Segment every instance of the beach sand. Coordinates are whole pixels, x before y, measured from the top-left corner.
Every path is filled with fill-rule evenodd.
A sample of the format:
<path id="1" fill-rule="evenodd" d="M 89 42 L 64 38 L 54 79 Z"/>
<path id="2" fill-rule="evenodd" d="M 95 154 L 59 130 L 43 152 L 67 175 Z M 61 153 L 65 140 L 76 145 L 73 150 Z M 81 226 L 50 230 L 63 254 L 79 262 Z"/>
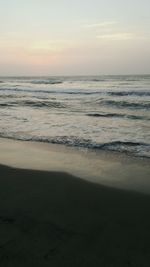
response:
<path id="1" fill-rule="evenodd" d="M 0 165 L 0 266 L 59 266 L 69 267 L 72 266 L 139 266 L 150 266 L 150 196 L 135 192 L 130 192 L 103 186 L 85 181 L 65 173 L 17 169 Z"/>
<path id="2" fill-rule="evenodd" d="M 121 160 L 119 156 L 104 155 L 97 155 L 80 151 L 65 150 L 60 146 L 52 147 L 54 146 L 35 144 L 28 142 L 17 142 L 5 139 L 0 139 L 0 186 L 0 267 L 17 267 L 28 266 L 35 267 L 54 266 L 66 267 L 83 266 L 122 267 L 126 266 L 139 267 L 150 267 L 150 216 L 149 163 L 145 161 L 126 157 Z M 83 179 L 75 176 L 74 173 L 83 174 Z M 97 180 L 97 173 L 103 179 Z M 82 170 L 87 169 L 87 177 Z M 101 185 L 106 179 L 106 184 Z M 6 165 L 13 166 L 8 168 Z M 50 169 L 54 168 L 57 172 Z M 127 184 L 130 185 L 128 190 Z"/>

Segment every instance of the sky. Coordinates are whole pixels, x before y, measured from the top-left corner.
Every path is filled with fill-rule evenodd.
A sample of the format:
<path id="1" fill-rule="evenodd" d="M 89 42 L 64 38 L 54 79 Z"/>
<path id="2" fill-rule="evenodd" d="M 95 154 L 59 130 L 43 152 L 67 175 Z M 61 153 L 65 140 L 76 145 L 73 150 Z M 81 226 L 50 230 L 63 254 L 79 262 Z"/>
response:
<path id="1" fill-rule="evenodd" d="M 150 1 L 148 0 L 52 0 L 0 0 L 0 76 L 27 75 L 86 75 L 121 74 L 150 74 Z"/>

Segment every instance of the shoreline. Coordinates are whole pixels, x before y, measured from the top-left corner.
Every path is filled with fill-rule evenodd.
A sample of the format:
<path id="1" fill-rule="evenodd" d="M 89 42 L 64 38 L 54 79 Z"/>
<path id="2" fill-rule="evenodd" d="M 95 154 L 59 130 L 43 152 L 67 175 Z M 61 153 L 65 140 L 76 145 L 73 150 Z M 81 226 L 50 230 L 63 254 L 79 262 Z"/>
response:
<path id="1" fill-rule="evenodd" d="M 107 266 L 124 267 L 131 266 L 135 267 L 139 266 L 146 267 L 150 265 L 150 248 L 149 244 L 150 236 L 150 214 L 149 210 L 150 202 L 150 195 L 118 189 L 92 183 L 63 172 L 42 171 L 36 170 L 18 169 L 0 165 L 0 265 L 21 267 L 28 266 L 54 266 L 74 267 L 79 266 L 90 267 Z"/>
<path id="2" fill-rule="evenodd" d="M 133 157 L 119 153 L 84 149 L 79 149 L 72 147 L 68 147 L 64 145 L 42 143 L 42 142 L 21 141 L 3 138 L 0 138 L 0 164 L 23 169 L 28 169 L 48 171 L 56 171 L 65 172 L 91 182 L 122 189 L 124 189 L 146 193 L 150 193 L 150 169 L 149 167 L 150 161 L 149 159 Z"/>

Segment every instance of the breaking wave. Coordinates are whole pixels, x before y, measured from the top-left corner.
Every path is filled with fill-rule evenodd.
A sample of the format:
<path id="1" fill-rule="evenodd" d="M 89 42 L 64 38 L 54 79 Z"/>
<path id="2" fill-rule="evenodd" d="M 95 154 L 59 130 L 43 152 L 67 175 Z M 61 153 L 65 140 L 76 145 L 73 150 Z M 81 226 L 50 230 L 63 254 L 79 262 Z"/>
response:
<path id="1" fill-rule="evenodd" d="M 13 135 L 7 134 L 0 132 L 0 137 L 3 138 L 8 138 L 17 140 L 41 142 L 55 144 L 61 144 L 69 146 L 75 146 L 73 147 L 83 148 L 103 150 L 110 151 L 121 152 L 126 153 L 130 155 L 143 157 L 150 158 L 150 153 L 149 155 L 150 149 L 150 144 L 139 142 L 121 141 L 119 140 L 110 142 L 102 143 L 98 143 L 94 142 L 90 139 L 79 138 L 75 136 L 66 136 L 46 137 L 42 136 L 38 137 L 39 136 L 28 137 L 22 136 L 18 136 L 14 134 Z"/>

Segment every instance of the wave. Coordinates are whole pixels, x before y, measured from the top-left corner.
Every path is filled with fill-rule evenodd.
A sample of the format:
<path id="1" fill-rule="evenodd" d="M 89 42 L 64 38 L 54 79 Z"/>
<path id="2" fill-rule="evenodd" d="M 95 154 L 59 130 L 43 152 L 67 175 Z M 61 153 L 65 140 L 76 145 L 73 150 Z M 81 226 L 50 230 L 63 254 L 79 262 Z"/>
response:
<path id="1" fill-rule="evenodd" d="M 107 80 L 105 79 L 100 79 L 96 78 L 98 79 L 94 78 L 96 79 L 92 79 L 89 81 L 96 82 L 103 82 Z"/>
<path id="2" fill-rule="evenodd" d="M 91 149 L 102 150 L 118 152 L 140 157 L 150 158 L 150 144 L 145 143 L 141 142 L 123 141 L 118 140 L 110 142 L 102 143 L 98 143 L 94 142 L 90 139 L 79 138 L 75 136 L 61 136 L 51 137 L 37 136 L 29 137 L 13 135 L 7 134 L 0 132 L 0 137 L 3 138 L 8 138 L 17 140 L 41 142 L 55 144 L 61 144 L 69 146 L 73 146 L 79 148 L 86 148 Z"/>
<path id="3" fill-rule="evenodd" d="M 19 79 L 9 80 L 9 79 L 4 81 L 0 81 L 0 83 L 8 83 L 6 82 L 12 83 L 13 86 L 14 82 L 17 82 L 22 84 L 26 83 L 25 84 L 27 83 L 28 84 L 60 84 L 64 82 L 65 81 L 52 79 L 50 80 L 47 79 L 43 80 L 40 79 L 32 80 L 30 78 L 28 79 Z"/>
<path id="4" fill-rule="evenodd" d="M 138 156 L 143 157 L 150 158 L 150 144 L 145 143 L 141 142 L 122 141 L 121 141 L 112 141 L 107 143 L 101 144 L 94 148 L 99 148 L 103 150 L 107 150 L 112 151 L 121 152 L 134 155 L 134 156 Z"/>
<path id="5" fill-rule="evenodd" d="M 13 101 L 8 103 L 4 102 L 6 103 L 0 103 L 0 107 L 12 107 L 23 106 L 27 106 L 35 108 L 45 108 L 43 107 L 48 108 L 46 107 L 53 108 L 63 108 L 67 107 L 62 103 L 57 101 L 35 101 L 27 100 L 24 100 L 20 101 Z"/>
<path id="6" fill-rule="evenodd" d="M 122 114 L 114 113 L 105 113 L 107 114 L 99 113 L 91 113 L 87 114 L 87 116 L 96 117 L 100 117 L 111 118 L 115 117 L 116 118 L 123 118 L 127 119 L 140 120 L 150 120 L 149 118 L 143 116 L 131 115 Z"/>
<path id="7" fill-rule="evenodd" d="M 123 101 L 107 100 L 98 100 L 100 101 L 95 101 L 99 104 L 101 104 L 110 106 L 114 106 L 118 108 L 127 108 L 125 107 L 132 109 L 149 109 L 150 107 L 150 102 L 131 102 Z"/>
<path id="8" fill-rule="evenodd" d="M 118 96 L 118 97 L 125 96 L 140 96 L 138 97 L 146 96 L 150 96 L 150 92 L 148 91 L 109 91 L 102 90 L 84 89 L 59 89 L 61 88 L 53 89 L 36 89 L 30 88 L 32 89 L 26 88 L 20 88 L 16 86 L 14 86 L 10 88 L 2 87 L 0 88 L 0 92 L 23 93 L 27 93 L 34 94 L 32 93 L 39 94 L 59 94 L 78 95 L 93 95 Z"/>
<path id="9" fill-rule="evenodd" d="M 114 141 L 106 143 L 100 144 L 101 149 L 103 147 L 118 146 L 123 146 L 121 145 L 126 146 L 133 146 L 131 147 L 140 146 L 150 146 L 150 144 L 147 144 L 142 142 L 138 142 L 124 141 L 116 140 L 118 141 Z"/>
<path id="10" fill-rule="evenodd" d="M 28 81 L 29 83 L 34 84 L 46 84 L 44 85 L 50 84 L 54 85 L 55 84 L 61 84 L 64 82 L 62 81 L 61 81 L 57 80 L 59 81 L 51 80 L 36 80 L 32 81 Z"/>
<path id="11" fill-rule="evenodd" d="M 54 90 L 47 90 L 29 89 L 25 88 L 22 89 L 14 87 L 12 88 L 0 88 L 0 92 L 5 92 L 9 91 L 14 92 L 18 92 L 25 93 L 25 92 L 33 94 L 31 93 L 37 93 L 54 94 L 61 94 L 78 95 L 86 95 L 97 94 L 101 94 L 105 93 L 106 94 L 105 92 L 93 91 L 88 91 L 83 89 L 82 91 L 80 90 L 75 90 L 75 89 L 71 91 L 71 90 L 67 89 L 69 90 L 56 90 L 58 89 Z"/>
<path id="12" fill-rule="evenodd" d="M 146 91 L 147 92 L 141 91 L 120 91 L 118 92 L 109 92 L 106 94 L 113 96 L 150 96 L 150 92 Z"/>
<path id="13" fill-rule="evenodd" d="M 28 92 L 32 94 L 33 93 L 56 93 L 56 91 L 52 90 L 54 91 L 50 90 L 40 90 L 26 89 L 22 89 L 14 87 L 12 88 L 0 88 L 0 93 L 2 91 L 7 92 L 7 91 L 11 92 L 9 91 L 14 92 L 23 92 L 21 93 L 27 92 L 28 94 Z"/>

